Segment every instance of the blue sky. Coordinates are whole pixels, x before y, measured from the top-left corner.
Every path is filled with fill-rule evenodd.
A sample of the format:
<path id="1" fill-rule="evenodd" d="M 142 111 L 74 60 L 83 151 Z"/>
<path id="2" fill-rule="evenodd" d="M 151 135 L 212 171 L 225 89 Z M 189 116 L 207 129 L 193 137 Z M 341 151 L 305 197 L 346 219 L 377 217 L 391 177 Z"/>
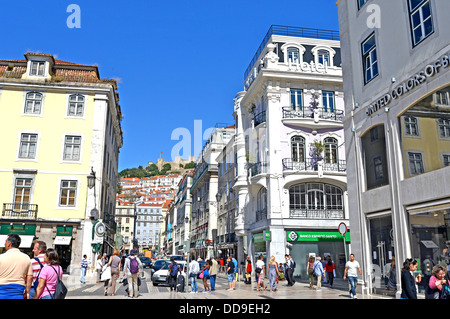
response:
<path id="1" fill-rule="evenodd" d="M 298 0 L 282 2 L 259 0 L 235 1 L 195 0 L 189 1 L 119 0 L 42 0 L 3 0 L 0 24 L 2 31 L 1 59 L 21 59 L 26 51 L 38 51 L 57 55 L 58 59 L 84 64 L 98 64 L 101 78 L 118 78 L 120 100 L 123 116 L 124 145 L 120 151 L 119 170 L 146 165 L 148 161 L 156 161 L 160 155 L 166 160 L 170 160 L 171 149 L 180 141 L 171 139 L 172 132 L 177 128 L 187 128 L 191 133 L 192 147 L 194 151 L 194 120 L 201 120 L 203 131 L 220 123 L 233 124 L 233 100 L 237 93 L 243 90 L 244 72 L 266 33 L 272 24 L 334 30 L 338 30 L 337 8 L 334 0 Z M 78 4 L 81 10 L 81 28 L 68 29 L 66 22 L 69 15 L 66 8 L 71 4 Z"/>

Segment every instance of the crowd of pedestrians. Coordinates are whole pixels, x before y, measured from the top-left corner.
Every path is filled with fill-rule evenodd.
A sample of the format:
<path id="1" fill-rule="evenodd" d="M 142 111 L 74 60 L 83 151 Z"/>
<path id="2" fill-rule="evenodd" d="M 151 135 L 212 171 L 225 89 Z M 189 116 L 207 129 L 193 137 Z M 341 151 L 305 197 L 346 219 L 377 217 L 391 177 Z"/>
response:
<path id="1" fill-rule="evenodd" d="M 21 239 L 18 234 L 9 234 L 6 239 L 4 253 L 0 255 L 0 299 L 53 299 L 58 294 L 57 290 L 62 278 L 63 270 L 59 264 L 59 256 L 55 249 L 47 247 L 46 243 L 42 241 L 36 241 L 33 246 L 33 258 L 19 250 Z M 119 250 L 115 249 L 113 255 L 109 256 L 105 254 L 97 259 L 95 266 L 97 273 L 97 283 L 103 282 L 105 297 L 110 287 L 112 297 L 116 290 L 116 283 L 119 278 L 128 286 L 126 290 L 130 297 L 138 297 L 139 293 L 141 261 L 136 255 L 136 251 L 132 250 L 129 257 L 122 256 Z M 293 275 L 296 264 L 291 255 L 285 254 L 285 263 L 278 263 L 272 255 L 266 263 L 262 254 L 258 256 L 256 262 L 252 262 L 250 256 L 247 257 L 244 269 L 244 280 L 245 284 L 251 284 L 253 271 L 255 275 L 256 290 L 274 292 L 278 291 L 279 280 L 286 280 L 288 288 L 296 283 Z M 191 286 L 191 293 L 198 293 L 198 279 L 203 285 L 203 294 L 216 290 L 216 277 L 221 269 L 226 273 L 228 284 L 228 291 L 234 291 L 239 277 L 238 262 L 234 256 L 228 255 L 226 262 L 217 261 L 214 256 L 207 259 L 201 269 L 199 262 L 201 258 L 196 259 L 193 254 L 190 258 L 188 273 Z M 336 266 L 330 256 L 324 258 L 311 256 L 306 264 L 306 272 L 311 290 L 316 284 L 316 290 L 321 292 L 322 282 L 326 282 L 332 288 L 336 272 Z M 447 267 L 438 264 L 433 267 L 431 276 L 427 276 L 424 283 L 426 299 L 448 299 L 450 295 L 449 277 Z M 417 285 L 423 283 L 423 279 L 420 273 L 417 275 L 418 260 L 409 258 L 404 261 L 400 279 L 401 295 L 400 299 L 417 299 Z M 343 280 L 348 280 L 350 298 L 357 299 L 356 289 L 358 281 L 358 275 L 362 275 L 361 266 L 352 253 L 345 265 Z M 170 285 L 171 290 L 176 290 L 181 285 L 176 281 L 183 270 L 172 257 L 169 267 Z M 81 262 L 81 275 L 80 282 L 84 284 L 89 263 L 85 254 Z M 394 263 L 389 272 L 389 281 L 386 286 L 392 289 L 397 289 Z M 268 285 L 264 284 L 267 276 Z"/>

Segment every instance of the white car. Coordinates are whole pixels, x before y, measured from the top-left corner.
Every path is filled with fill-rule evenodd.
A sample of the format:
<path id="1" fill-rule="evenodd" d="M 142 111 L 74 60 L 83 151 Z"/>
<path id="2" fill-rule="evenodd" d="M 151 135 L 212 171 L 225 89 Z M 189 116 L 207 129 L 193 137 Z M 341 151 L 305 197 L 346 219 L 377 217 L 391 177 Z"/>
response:
<path id="1" fill-rule="evenodd" d="M 166 264 L 160 269 L 153 274 L 151 279 L 154 286 L 156 286 L 160 284 L 169 284 L 169 265 L 172 263 L 167 263 L 169 264 Z M 180 268 L 181 267 L 182 271 L 181 273 L 186 280 L 186 261 L 176 261 L 176 262 Z"/>

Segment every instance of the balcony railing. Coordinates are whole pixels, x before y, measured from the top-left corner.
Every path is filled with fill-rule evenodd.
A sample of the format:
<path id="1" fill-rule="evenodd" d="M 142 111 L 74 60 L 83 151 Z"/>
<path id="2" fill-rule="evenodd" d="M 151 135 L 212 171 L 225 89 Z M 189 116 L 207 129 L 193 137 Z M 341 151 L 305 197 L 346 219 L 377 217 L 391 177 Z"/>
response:
<path id="1" fill-rule="evenodd" d="M 283 107 L 282 111 L 283 113 L 283 119 L 307 118 L 314 118 L 314 112 L 307 107 L 303 107 L 302 109 L 295 110 L 290 107 Z M 343 121 L 344 115 L 344 110 L 335 110 L 337 109 L 331 110 L 325 109 L 321 108 L 323 109 L 319 109 L 319 118 L 322 119 L 338 121 Z"/>
<path id="2" fill-rule="evenodd" d="M 18 219 L 37 219 L 38 208 L 38 204 L 31 204 L 11 203 L 4 203 L 3 206 L 2 217 Z"/>
<path id="3" fill-rule="evenodd" d="M 319 163 L 311 158 L 307 158 L 303 161 L 298 161 L 291 158 L 282 159 L 283 170 L 304 171 L 318 171 Z M 328 163 L 325 161 L 322 162 L 323 171 L 344 172 L 346 171 L 346 160 L 339 160 L 334 162 Z"/>
<path id="4" fill-rule="evenodd" d="M 260 174 L 268 172 L 267 171 L 267 165 L 266 163 L 258 162 L 259 163 L 255 163 L 250 166 L 250 176 L 253 177 Z"/>
<path id="5" fill-rule="evenodd" d="M 267 219 L 267 208 L 263 208 L 263 209 L 256 211 L 256 222 Z"/>
<path id="6" fill-rule="evenodd" d="M 293 218 L 317 219 L 344 219 L 344 210 L 342 209 L 332 209 L 334 208 L 326 209 L 310 209 L 304 208 L 302 209 L 291 209 L 290 212 L 290 217 Z"/>
<path id="7" fill-rule="evenodd" d="M 276 25 L 272 25 L 269 29 L 264 38 L 258 49 L 254 55 L 244 74 L 244 80 L 247 78 L 252 69 L 265 47 L 267 43 L 272 35 L 278 35 L 300 37 L 319 39 L 332 40 L 340 41 L 340 36 L 339 31 L 307 28 Z"/>
<path id="8" fill-rule="evenodd" d="M 258 114 L 254 115 L 254 125 L 255 127 L 262 123 L 266 122 L 266 113 L 267 112 L 263 111 Z"/>

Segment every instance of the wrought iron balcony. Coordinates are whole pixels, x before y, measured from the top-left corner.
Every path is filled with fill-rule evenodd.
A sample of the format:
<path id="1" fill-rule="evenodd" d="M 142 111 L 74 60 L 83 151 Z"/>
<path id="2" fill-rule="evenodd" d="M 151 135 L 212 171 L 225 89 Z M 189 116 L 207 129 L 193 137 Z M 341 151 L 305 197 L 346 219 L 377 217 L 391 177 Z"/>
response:
<path id="1" fill-rule="evenodd" d="M 258 114 L 254 115 L 254 125 L 255 127 L 265 122 L 266 122 L 266 111 L 263 111 Z"/>
<path id="2" fill-rule="evenodd" d="M 263 208 L 263 209 L 256 211 L 256 222 L 267 219 L 267 208 Z"/>
<path id="3" fill-rule="evenodd" d="M 19 219 L 37 219 L 38 208 L 38 204 L 32 204 L 12 203 L 3 203 L 2 217 L 8 218 Z"/>
<path id="4" fill-rule="evenodd" d="M 255 163 L 250 166 L 250 176 L 253 177 L 260 174 L 268 172 L 267 171 L 267 165 L 266 163 L 258 162 L 259 163 Z"/>
<path id="5" fill-rule="evenodd" d="M 292 209 L 290 211 L 290 217 L 293 218 L 316 219 L 343 219 L 345 218 L 344 214 L 344 210 L 341 208 L 334 208 L 330 207 L 325 209 L 310 209 L 306 208 Z"/>
<path id="6" fill-rule="evenodd" d="M 305 119 L 309 118 L 314 119 L 314 111 L 305 106 L 300 109 L 295 110 L 291 107 L 283 107 L 282 110 L 283 114 L 282 119 Z M 322 108 L 318 110 L 318 115 L 320 119 L 336 121 L 343 121 L 344 115 L 344 111 L 335 109 L 331 110 Z"/>
<path id="7" fill-rule="evenodd" d="M 282 159 L 283 170 L 304 171 L 318 171 L 319 163 L 311 158 L 306 158 L 302 161 L 295 160 L 291 158 Z M 342 172 L 346 172 L 346 160 L 341 160 L 333 161 L 328 163 L 325 159 L 322 163 L 323 171 Z"/>

